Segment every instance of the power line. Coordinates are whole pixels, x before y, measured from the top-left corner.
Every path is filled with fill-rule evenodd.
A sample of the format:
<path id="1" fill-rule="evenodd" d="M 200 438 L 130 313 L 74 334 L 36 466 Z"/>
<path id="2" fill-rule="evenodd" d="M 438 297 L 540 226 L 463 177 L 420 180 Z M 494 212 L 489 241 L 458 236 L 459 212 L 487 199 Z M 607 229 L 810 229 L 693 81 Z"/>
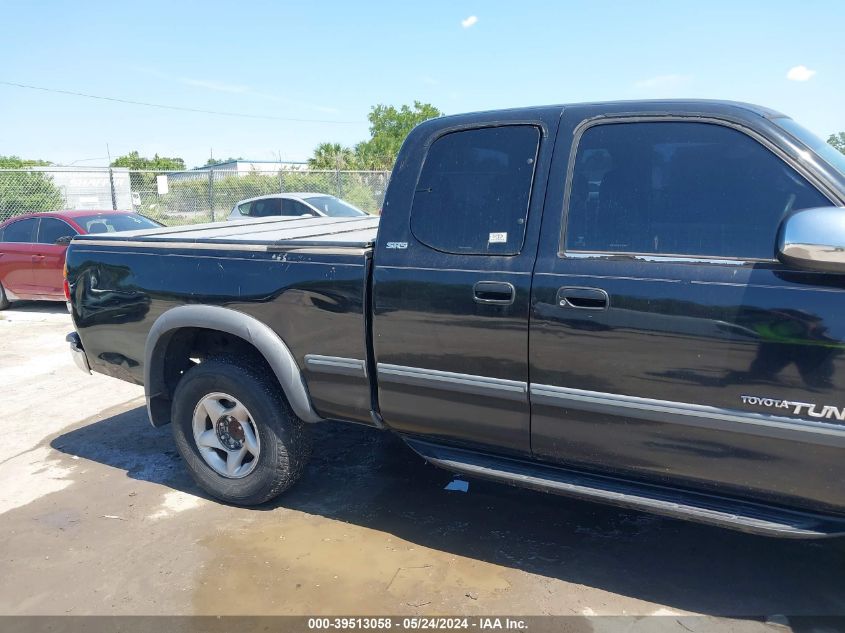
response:
<path id="1" fill-rule="evenodd" d="M 269 115 L 260 115 L 203 109 L 161 104 L 97 95 L 78 92 L 37 86 L 0 80 L 0 85 L 8 86 L 87 98 L 134 105 L 187 112 L 233 117 L 307 123 L 342 124 L 359 124 L 363 121 L 326 120 L 280 117 Z"/>

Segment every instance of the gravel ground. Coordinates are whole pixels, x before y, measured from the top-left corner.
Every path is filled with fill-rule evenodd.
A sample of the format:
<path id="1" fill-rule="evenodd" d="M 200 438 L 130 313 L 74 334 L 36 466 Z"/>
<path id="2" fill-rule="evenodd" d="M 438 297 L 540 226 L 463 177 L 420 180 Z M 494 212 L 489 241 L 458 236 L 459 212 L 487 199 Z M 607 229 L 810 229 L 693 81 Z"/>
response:
<path id="1" fill-rule="evenodd" d="M 315 428 L 315 455 L 302 482 L 278 500 L 258 509 L 231 508 L 208 499 L 189 480 L 166 429 L 153 429 L 146 419 L 141 388 L 105 377 L 84 375 L 73 365 L 63 337 L 73 328 L 62 304 L 16 304 L 0 318 L 0 368 L 8 432 L 0 446 L 0 614 L 421 614 L 705 615 L 732 616 L 845 614 L 845 549 L 840 541 L 800 542 L 762 538 L 471 480 L 448 491 L 452 475 L 428 466 L 391 435 L 361 427 L 326 423 Z M 735 623 L 733 630 L 785 630 L 777 624 Z M 601 629 L 603 620 L 594 618 L 588 628 Z"/>

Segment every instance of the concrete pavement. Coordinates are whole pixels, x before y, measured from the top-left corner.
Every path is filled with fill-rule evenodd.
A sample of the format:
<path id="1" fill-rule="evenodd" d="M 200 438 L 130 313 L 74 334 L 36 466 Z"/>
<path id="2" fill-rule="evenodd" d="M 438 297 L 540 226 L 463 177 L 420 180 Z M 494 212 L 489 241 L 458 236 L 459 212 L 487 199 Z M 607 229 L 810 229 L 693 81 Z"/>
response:
<path id="1" fill-rule="evenodd" d="M 360 427 L 326 423 L 315 427 L 315 455 L 303 480 L 280 499 L 258 509 L 231 508 L 204 497 L 188 477 L 166 429 L 153 429 L 146 420 L 141 388 L 101 376 L 85 376 L 71 361 L 63 337 L 72 327 L 62 304 L 22 304 L 0 318 L 0 381 L 4 396 L 6 432 L 0 453 L 0 614 L 451 614 L 678 615 L 845 614 L 845 550 L 840 542 L 802 542 L 767 539 L 471 480 L 465 492 L 447 489 L 453 476 L 427 465 L 391 435 Z"/>

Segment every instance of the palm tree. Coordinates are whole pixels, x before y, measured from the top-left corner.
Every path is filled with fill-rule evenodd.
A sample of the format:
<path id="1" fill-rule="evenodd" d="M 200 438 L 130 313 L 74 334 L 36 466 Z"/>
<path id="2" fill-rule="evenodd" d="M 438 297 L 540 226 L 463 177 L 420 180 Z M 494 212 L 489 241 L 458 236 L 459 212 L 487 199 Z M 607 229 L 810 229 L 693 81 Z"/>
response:
<path id="1" fill-rule="evenodd" d="M 321 143 L 315 148 L 313 157 L 308 160 L 308 165 L 311 169 L 322 170 L 339 170 L 350 169 L 353 167 L 354 157 L 353 151 L 348 147 L 344 147 L 338 143 Z"/>

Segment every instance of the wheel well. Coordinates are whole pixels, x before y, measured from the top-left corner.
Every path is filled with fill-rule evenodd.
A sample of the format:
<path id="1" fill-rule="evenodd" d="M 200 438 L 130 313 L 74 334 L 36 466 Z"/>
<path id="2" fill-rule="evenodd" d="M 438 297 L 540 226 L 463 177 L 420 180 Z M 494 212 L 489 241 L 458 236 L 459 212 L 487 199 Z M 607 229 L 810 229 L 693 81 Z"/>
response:
<path id="1" fill-rule="evenodd" d="M 253 366 L 265 371 L 278 384 L 278 379 L 269 364 L 259 350 L 249 342 L 238 336 L 230 333 L 212 329 L 195 327 L 186 327 L 175 330 L 168 334 L 166 341 L 161 341 L 162 351 L 155 355 L 162 365 L 162 390 L 150 401 L 153 423 L 157 426 L 168 423 L 170 419 L 170 405 L 177 386 L 183 375 L 192 367 L 210 358 L 223 356 L 244 358 Z M 285 391 L 279 386 L 283 398 Z"/>

